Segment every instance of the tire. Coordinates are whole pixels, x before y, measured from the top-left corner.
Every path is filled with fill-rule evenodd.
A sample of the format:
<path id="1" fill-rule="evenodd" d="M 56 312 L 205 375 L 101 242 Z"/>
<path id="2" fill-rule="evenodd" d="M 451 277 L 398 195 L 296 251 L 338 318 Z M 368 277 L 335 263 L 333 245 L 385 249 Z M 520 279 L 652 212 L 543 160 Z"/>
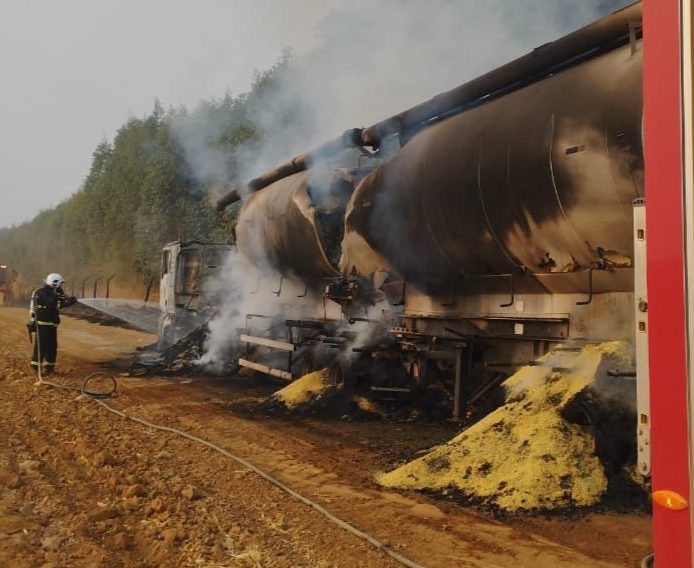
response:
<path id="1" fill-rule="evenodd" d="M 304 354 L 301 361 L 300 366 L 300 376 L 304 376 L 316 370 L 314 358 L 311 351 L 307 350 Z"/>
<path id="2" fill-rule="evenodd" d="M 330 383 L 334 386 L 337 387 L 343 386 L 345 379 L 345 371 L 341 363 L 335 360 L 330 366 L 328 370 L 329 375 L 328 375 Z"/>
<path id="3" fill-rule="evenodd" d="M 415 389 L 425 387 L 427 384 L 429 373 L 429 360 L 425 357 L 417 357 L 409 364 L 409 373 L 412 384 Z"/>

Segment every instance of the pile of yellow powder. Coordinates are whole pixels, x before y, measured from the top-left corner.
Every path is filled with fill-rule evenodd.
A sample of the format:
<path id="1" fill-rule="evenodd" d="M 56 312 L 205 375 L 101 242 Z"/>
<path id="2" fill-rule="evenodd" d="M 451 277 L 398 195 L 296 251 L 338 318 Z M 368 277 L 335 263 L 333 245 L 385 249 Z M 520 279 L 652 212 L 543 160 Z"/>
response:
<path id="1" fill-rule="evenodd" d="M 312 401 L 319 396 L 325 394 L 332 386 L 329 377 L 329 373 L 327 369 L 323 369 L 318 371 L 307 374 L 291 383 L 287 386 L 273 394 L 272 398 L 282 403 L 289 410 L 295 410 L 304 405 Z"/>
<path id="2" fill-rule="evenodd" d="M 525 510 L 548 510 L 574 506 L 589 506 L 597 503 L 608 487 L 602 464 L 595 454 L 595 443 L 592 427 L 566 422 L 559 413 L 580 392 L 592 383 L 604 358 L 630 364 L 630 350 L 624 342 L 610 342 L 585 347 L 578 353 L 564 352 L 550 353 L 538 361 L 539 365 L 524 367 L 504 382 L 507 395 L 505 404 L 445 444 L 435 448 L 427 454 L 388 473 L 378 475 L 377 480 L 381 485 L 392 488 L 433 490 L 444 493 L 456 492 L 475 502 L 511 512 Z"/>

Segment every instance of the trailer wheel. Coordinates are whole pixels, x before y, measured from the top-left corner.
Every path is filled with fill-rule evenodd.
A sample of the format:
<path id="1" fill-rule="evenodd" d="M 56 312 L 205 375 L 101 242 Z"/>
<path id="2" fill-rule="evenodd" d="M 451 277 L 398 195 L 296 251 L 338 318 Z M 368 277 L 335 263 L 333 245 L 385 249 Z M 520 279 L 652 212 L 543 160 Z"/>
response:
<path id="1" fill-rule="evenodd" d="M 429 360 L 424 356 L 420 356 L 411 361 L 408 367 L 409 375 L 414 387 L 417 388 L 422 388 L 426 387 L 429 371 Z"/>
<path id="2" fill-rule="evenodd" d="M 302 357 L 300 368 L 300 376 L 304 376 L 315 371 L 316 367 L 313 355 L 310 351 L 306 351 Z"/>
<path id="3" fill-rule="evenodd" d="M 338 387 L 343 386 L 345 379 L 345 372 L 341 363 L 336 361 L 329 366 L 328 372 L 328 377 L 330 382 L 333 386 Z"/>

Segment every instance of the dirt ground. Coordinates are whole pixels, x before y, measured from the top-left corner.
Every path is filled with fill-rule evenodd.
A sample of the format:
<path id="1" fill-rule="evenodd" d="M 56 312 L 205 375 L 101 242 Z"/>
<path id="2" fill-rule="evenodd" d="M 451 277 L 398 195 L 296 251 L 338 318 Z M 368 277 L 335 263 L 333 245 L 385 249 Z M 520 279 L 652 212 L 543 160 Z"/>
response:
<path id="1" fill-rule="evenodd" d="M 0 312 L 0 565 L 18 567 L 238 566 L 243 567 L 393 567 L 399 564 L 228 458 L 176 435 L 155 431 L 115 415 L 78 394 L 36 385 L 28 365 L 30 347 L 24 326 L 26 310 L 5 308 Z M 211 441 L 257 465 L 343 519 L 387 543 L 426 567 L 532 568 L 631 567 L 651 550 L 650 517 L 641 514 L 591 513 L 569 518 L 527 517 L 498 521 L 480 512 L 418 494 L 382 490 L 373 481 L 373 475 L 453 436 L 456 426 L 271 416 L 243 409 L 276 389 L 278 384 L 251 378 L 134 378 L 118 376 L 118 395 L 106 402 L 127 413 L 163 425 L 180 428 Z M 59 374 L 56 381 L 79 386 L 82 378 L 154 340 L 152 336 L 131 330 L 104 326 L 65 317 L 59 332 Z"/>

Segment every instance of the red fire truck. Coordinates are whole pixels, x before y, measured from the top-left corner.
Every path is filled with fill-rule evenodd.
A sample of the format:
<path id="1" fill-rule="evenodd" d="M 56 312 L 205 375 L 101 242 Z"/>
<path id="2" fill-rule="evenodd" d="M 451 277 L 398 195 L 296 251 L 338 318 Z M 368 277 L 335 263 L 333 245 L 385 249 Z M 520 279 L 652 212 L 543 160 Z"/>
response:
<path id="1" fill-rule="evenodd" d="M 692 118 L 693 107 L 692 92 L 692 0 L 644 0 L 644 131 L 648 237 L 647 243 L 648 327 L 650 382 L 650 416 L 640 416 L 640 422 L 651 429 L 651 443 L 655 564 L 662 568 L 692 567 L 692 477 L 694 406 L 694 365 L 691 359 L 694 349 L 694 178 Z"/>

